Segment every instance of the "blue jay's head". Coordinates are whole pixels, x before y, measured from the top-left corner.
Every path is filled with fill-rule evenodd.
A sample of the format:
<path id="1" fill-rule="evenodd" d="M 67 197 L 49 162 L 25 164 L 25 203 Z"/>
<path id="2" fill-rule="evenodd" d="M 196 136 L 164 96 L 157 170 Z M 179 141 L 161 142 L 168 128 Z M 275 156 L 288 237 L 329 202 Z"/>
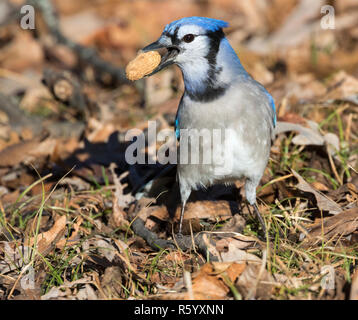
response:
<path id="1" fill-rule="evenodd" d="M 223 28 L 229 26 L 226 22 L 219 20 L 202 17 L 187 17 L 173 22 L 167 25 L 159 39 L 155 42 L 142 49 L 143 52 L 154 50 L 165 49 L 168 51 L 162 56 L 162 60 L 160 64 L 152 73 L 153 74 L 172 64 L 176 64 L 182 67 L 189 64 L 196 64 L 205 63 L 216 55 L 219 48 L 220 42 L 224 37 Z"/>
<path id="2" fill-rule="evenodd" d="M 228 23 L 224 21 L 202 17 L 188 17 L 173 22 L 167 25 L 158 40 L 141 50 L 145 52 L 155 50 L 162 51 L 162 58 L 159 65 L 149 76 L 154 74 L 166 67 L 172 64 L 178 65 L 182 71 L 185 85 L 186 93 L 192 100 L 212 100 L 223 94 L 230 84 L 235 76 L 241 72 L 245 72 L 236 54 L 225 37 L 224 33 L 222 29 L 228 27 Z"/>

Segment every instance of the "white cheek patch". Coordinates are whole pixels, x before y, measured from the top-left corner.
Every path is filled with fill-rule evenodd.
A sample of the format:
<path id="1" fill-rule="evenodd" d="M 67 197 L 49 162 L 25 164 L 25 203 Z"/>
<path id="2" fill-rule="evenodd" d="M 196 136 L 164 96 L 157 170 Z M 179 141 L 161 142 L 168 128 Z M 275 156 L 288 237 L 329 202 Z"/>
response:
<path id="1" fill-rule="evenodd" d="M 201 27 L 196 25 L 185 25 L 181 27 L 180 27 L 178 31 L 178 38 L 181 39 L 187 34 L 193 34 L 195 35 L 202 34 L 206 31 Z"/>
<path id="2" fill-rule="evenodd" d="M 187 84 L 187 89 L 192 90 L 201 88 L 203 84 L 203 79 L 206 79 L 209 69 L 209 65 L 206 57 L 209 51 L 208 39 L 204 36 L 197 36 L 193 42 L 189 43 L 181 42 L 180 47 L 183 49 L 180 53 L 176 58 L 176 63 L 179 65 L 183 72 L 184 79 Z"/>
<path id="3" fill-rule="evenodd" d="M 176 61 L 179 63 L 191 62 L 195 63 L 199 63 L 199 64 L 203 62 L 207 65 L 207 61 L 205 58 L 207 55 L 209 51 L 209 46 L 208 41 L 205 36 L 197 36 L 194 40 L 193 42 L 187 43 L 186 43 L 182 41 L 180 44 L 180 48 L 183 49 L 182 51 L 177 57 Z"/>
<path id="4" fill-rule="evenodd" d="M 186 49 L 188 49 L 191 51 L 190 53 L 192 57 L 200 56 L 204 57 L 209 51 L 209 44 L 207 38 L 204 36 L 197 36 L 193 41 L 189 43 L 185 43 L 184 41 L 181 42 L 181 46 Z"/>

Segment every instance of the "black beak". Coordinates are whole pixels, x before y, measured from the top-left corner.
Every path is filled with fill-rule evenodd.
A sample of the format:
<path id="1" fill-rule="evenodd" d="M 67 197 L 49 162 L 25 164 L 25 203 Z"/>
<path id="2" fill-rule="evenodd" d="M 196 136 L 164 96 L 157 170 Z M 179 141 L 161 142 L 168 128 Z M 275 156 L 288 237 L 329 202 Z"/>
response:
<path id="1" fill-rule="evenodd" d="M 146 76 L 150 76 L 160 71 L 166 67 L 174 63 L 175 58 L 178 54 L 179 52 L 179 48 L 175 46 L 166 46 L 162 44 L 158 41 L 157 41 L 145 47 L 140 51 L 144 52 L 153 51 L 158 51 L 162 57 L 161 60 L 160 64 L 149 74 Z"/>

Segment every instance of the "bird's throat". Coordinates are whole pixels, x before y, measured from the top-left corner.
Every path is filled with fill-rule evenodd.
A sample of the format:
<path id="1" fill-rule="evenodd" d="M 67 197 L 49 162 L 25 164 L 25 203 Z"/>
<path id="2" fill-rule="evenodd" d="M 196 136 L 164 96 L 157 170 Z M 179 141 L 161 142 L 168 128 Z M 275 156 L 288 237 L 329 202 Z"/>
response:
<path id="1" fill-rule="evenodd" d="M 196 101 L 208 102 L 216 99 L 223 95 L 228 87 L 228 84 L 222 82 L 218 80 L 220 73 L 224 70 L 219 66 L 215 62 L 210 64 L 206 57 L 196 63 L 187 64 L 181 68 L 183 76 L 185 88 L 185 93 L 191 100 Z"/>

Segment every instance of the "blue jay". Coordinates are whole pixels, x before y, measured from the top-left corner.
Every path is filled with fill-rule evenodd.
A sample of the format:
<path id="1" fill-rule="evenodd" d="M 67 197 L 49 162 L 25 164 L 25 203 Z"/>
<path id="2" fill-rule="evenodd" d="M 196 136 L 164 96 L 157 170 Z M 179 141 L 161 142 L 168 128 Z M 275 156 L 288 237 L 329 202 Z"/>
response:
<path id="1" fill-rule="evenodd" d="M 143 52 L 166 49 L 159 65 L 149 76 L 172 64 L 176 64 L 181 70 L 184 81 L 185 89 L 179 105 L 175 122 L 176 135 L 179 140 L 179 155 L 182 148 L 182 131 L 194 129 L 198 131 L 203 129 L 212 132 L 216 129 L 222 130 L 229 129 L 231 133 L 229 140 L 229 150 L 219 152 L 224 161 L 231 163 L 231 172 L 217 173 L 219 166 L 215 161 L 208 163 L 184 163 L 178 162 L 177 173 L 179 183 L 182 205 L 179 227 L 179 235 L 181 235 L 184 212 L 186 203 L 192 191 L 202 187 L 206 187 L 219 183 L 229 184 L 242 178 L 246 178 L 245 185 L 245 195 L 248 202 L 253 207 L 265 235 L 266 230 L 264 221 L 256 205 L 256 189 L 267 165 L 276 122 L 276 116 L 275 105 L 272 97 L 261 84 L 254 80 L 243 67 L 238 57 L 226 38 L 222 28 L 228 27 L 228 22 L 204 17 L 186 17 L 168 24 L 158 40 L 142 49 Z M 189 140 L 189 155 L 192 159 L 197 152 L 201 157 L 206 147 L 213 151 L 213 146 L 205 145 L 205 139 L 199 139 L 199 148 L 193 151 Z"/>

